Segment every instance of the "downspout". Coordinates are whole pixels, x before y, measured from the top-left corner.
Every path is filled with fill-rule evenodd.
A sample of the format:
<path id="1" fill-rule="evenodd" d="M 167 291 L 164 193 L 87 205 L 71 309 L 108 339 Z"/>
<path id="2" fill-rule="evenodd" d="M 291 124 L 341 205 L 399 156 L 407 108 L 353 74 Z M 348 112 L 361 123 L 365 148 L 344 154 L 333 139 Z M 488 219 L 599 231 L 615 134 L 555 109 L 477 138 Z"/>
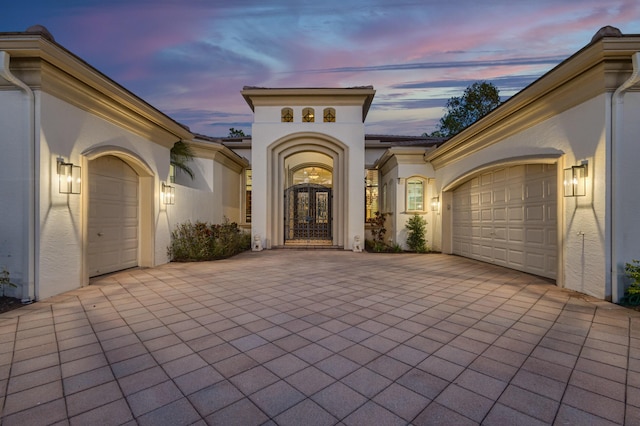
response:
<path id="1" fill-rule="evenodd" d="M 621 169 L 619 165 L 620 159 L 615 149 L 622 143 L 624 94 L 632 87 L 640 82 L 640 52 L 636 52 L 632 56 L 633 71 L 630 77 L 616 89 L 612 96 L 612 113 L 611 122 L 612 122 L 610 166 L 611 174 L 611 196 L 609 202 L 609 207 L 611 214 L 611 242 L 610 257 L 612 302 L 619 303 L 622 295 L 622 283 L 621 276 L 624 272 L 624 268 L 618 258 L 618 253 L 617 242 L 622 240 L 618 237 L 618 232 L 625 231 L 618 226 L 618 217 L 622 209 L 616 209 L 616 202 L 619 190 L 617 184 L 621 178 L 618 174 Z"/>
<path id="2" fill-rule="evenodd" d="M 28 219 L 27 230 L 26 247 L 24 255 L 27 263 L 26 272 L 23 277 L 23 284 L 21 302 L 25 304 L 31 303 L 35 298 L 36 254 L 36 243 L 35 232 L 37 220 L 35 210 L 37 193 L 35 159 L 36 151 L 35 142 L 35 96 L 30 87 L 11 73 L 10 66 L 10 54 L 4 51 L 0 51 L 0 76 L 26 93 L 29 103 L 29 113 L 27 155 L 29 163 L 29 178 L 27 184 L 27 195 L 24 199 L 23 210 Z"/>

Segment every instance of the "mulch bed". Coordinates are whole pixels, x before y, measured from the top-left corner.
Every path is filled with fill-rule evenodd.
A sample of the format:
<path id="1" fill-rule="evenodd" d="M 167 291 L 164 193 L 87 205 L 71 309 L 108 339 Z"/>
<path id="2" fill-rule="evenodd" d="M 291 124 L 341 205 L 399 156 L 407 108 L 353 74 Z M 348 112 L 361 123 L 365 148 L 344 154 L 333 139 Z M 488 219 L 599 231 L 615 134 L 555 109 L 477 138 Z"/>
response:
<path id="1" fill-rule="evenodd" d="M 10 311 L 21 307 L 24 306 L 19 299 L 5 296 L 1 296 L 0 299 L 0 313 L 2 313 Z"/>

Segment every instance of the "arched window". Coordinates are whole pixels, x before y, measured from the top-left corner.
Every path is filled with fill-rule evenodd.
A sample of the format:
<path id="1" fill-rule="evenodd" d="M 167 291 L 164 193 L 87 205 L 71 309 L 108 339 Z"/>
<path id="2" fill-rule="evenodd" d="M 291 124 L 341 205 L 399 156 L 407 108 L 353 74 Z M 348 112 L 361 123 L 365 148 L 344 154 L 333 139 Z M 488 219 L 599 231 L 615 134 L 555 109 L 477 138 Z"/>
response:
<path id="1" fill-rule="evenodd" d="M 325 122 L 335 122 L 336 120 L 335 109 L 333 108 L 325 108 L 323 112 L 324 123 Z"/>
<path id="2" fill-rule="evenodd" d="M 426 187 L 424 178 L 415 177 L 411 177 L 406 180 L 406 212 L 421 212 L 425 211 L 425 189 Z"/>
<path id="3" fill-rule="evenodd" d="M 292 122 L 294 121 L 293 110 L 290 108 L 283 108 L 281 111 L 281 122 Z"/>
<path id="4" fill-rule="evenodd" d="M 302 121 L 305 122 L 313 122 L 315 121 L 315 117 L 314 110 L 313 108 L 304 108 L 302 112 Z"/>

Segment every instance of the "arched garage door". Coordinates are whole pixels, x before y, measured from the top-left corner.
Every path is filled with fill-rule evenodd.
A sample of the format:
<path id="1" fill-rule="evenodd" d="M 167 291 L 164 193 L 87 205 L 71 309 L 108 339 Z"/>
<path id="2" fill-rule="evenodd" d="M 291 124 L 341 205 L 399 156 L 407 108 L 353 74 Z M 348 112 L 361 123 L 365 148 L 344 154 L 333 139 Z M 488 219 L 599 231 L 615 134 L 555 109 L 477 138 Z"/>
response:
<path id="1" fill-rule="evenodd" d="M 529 164 L 496 169 L 473 178 L 455 189 L 453 195 L 453 253 L 538 275 L 556 279 L 557 244 L 556 239 L 557 220 L 556 169 L 555 164 Z"/>
<path id="2" fill-rule="evenodd" d="M 103 156 L 89 162 L 89 188 L 88 259 L 89 277 L 138 266 L 138 176 L 134 170 L 123 161 L 113 156 Z"/>

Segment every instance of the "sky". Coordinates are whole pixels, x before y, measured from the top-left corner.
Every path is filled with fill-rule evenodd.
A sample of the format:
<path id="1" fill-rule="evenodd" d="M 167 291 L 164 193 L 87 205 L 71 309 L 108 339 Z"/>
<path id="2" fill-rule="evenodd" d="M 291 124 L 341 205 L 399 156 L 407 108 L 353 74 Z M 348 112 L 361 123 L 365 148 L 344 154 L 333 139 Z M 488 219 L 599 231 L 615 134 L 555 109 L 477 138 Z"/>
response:
<path id="1" fill-rule="evenodd" d="M 240 94 L 243 86 L 276 87 L 335 87 L 374 86 L 376 94 L 365 124 L 366 134 L 415 135 L 434 132 L 450 97 L 461 95 L 466 87 L 479 80 L 494 83 L 504 101 L 588 44 L 599 28 L 610 24 L 626 34 L 640 34 L 640 0 L 211 0 L 0 0 L 0 32 L 24 31 L 34 24 L 45 25 L 58 43 L 127 89 L 194 132 L 214 137 L 227 136 L 231 127 L 251 133 L 252 112 Z"/>

